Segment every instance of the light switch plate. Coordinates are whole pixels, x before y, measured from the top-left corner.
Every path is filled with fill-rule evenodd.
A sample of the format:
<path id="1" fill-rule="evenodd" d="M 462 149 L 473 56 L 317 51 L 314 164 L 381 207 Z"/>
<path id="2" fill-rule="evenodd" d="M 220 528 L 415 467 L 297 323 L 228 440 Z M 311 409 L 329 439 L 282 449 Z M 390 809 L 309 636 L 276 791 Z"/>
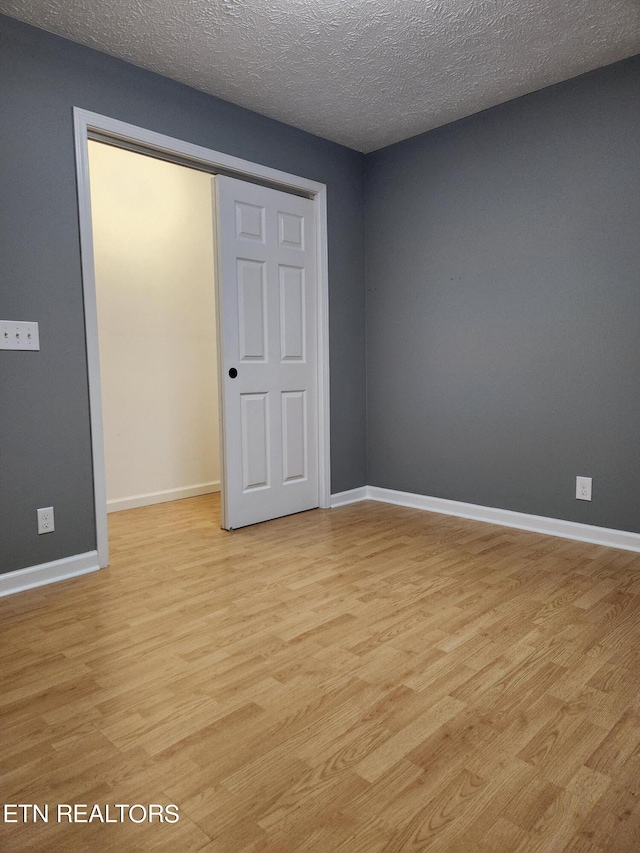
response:
<path id="1" fill-rule="evenodd" d="M 23 321 L 0 320 L 0 350 L 32 350 L 36 351 L 40 349 L 39 342 L 39 330 L 37 322 Z"/>

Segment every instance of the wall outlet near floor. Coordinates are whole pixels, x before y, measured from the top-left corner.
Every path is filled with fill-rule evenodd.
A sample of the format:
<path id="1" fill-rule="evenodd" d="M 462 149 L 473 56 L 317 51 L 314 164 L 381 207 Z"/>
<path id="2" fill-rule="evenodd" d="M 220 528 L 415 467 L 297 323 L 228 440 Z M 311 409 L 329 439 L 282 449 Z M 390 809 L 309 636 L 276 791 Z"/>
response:
<path id="1" fill-rule="evenodd" d="M 41 534 L 53 532 L 55 528 L 54 521 L 54 512 L 53 507 L 37 508 L 38 534 Z"/>
<path id="2" fill-rule="evenodd" d="M 576 499 L 590 501 L 592 500 L 592 477 L 578 476 L 576 478 Z"/>

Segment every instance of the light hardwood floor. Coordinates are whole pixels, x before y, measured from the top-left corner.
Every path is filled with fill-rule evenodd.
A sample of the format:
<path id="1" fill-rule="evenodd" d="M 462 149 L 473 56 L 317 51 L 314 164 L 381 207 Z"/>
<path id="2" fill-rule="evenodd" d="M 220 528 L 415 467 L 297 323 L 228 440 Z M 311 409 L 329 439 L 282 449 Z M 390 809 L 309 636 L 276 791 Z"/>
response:
<path id="1" fill-rule="evenodd" d="M 110 515 L 111 567 L 99 573 L 0 600 L 0 758 L 3 804 L 178 804 L 181 821 L 168 824 L 0 824 L 0 851 L 17 851 L 206 851 L 210 853 L 367 853 L 429 850 L 456 853 L 639 853 L 640 844 L 640 555 L 380 504 L 364 503 L 329 511 L 314 511 L 227 534 L 218 529 L 218 498 L 210 496 Z"/>

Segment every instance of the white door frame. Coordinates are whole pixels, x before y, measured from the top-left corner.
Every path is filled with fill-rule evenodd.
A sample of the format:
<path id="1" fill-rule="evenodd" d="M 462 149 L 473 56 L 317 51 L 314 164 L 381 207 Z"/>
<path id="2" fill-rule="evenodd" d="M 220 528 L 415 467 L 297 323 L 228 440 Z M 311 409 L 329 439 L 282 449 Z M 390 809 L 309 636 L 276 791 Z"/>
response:
<path id="1" fill-rule="evenodd" d="M 97 548 L 99 565 L 104 568 L 109 563 L 108 544 L 105 465 L 95 276 L 88 151 L 90 132 L 103 134 L 118 142 L 131 143 L 162 154 L 175 156 L 207 167 L 210 171 L 221 170 L 236 177 L 256 180 L 284 190 L 303 192 L 313 199 L 316 205 L 317 239 L 318 405 L 319 503 L 321 509 L 330 507 L 329 381 L 328 274 L 326 185 L 170 137 L 86 110 L 74 107 L 74 129 L 80 237 L 88 374 Z M 225 489 L 224 476 L 221 487 Z M 223 458 L 221 468 L 225 470 Z"/>

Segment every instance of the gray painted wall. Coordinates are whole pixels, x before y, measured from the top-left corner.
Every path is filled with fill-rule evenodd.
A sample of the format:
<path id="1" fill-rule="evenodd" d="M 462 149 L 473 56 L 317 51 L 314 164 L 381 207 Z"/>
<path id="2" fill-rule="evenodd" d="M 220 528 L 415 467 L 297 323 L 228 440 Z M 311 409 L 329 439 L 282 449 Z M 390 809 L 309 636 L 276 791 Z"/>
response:
<path id="1" fill-rule="evenodd" d="M 355 152 L 265 118 L 130 65 L 0 16 L 0 318 L 40 322 L 41 353 L 0 352 L 0 573 L 92 550 L 95 545 L 87 379 L 71 107 L 77 106 L 246 159 L 328 184 L 330 311 L 332 490 L 339 491 L 366 484 L 365 427 L 364 258 L 364 156 Z M 54 505 L 57 531 L 42 537 L 36 534 L 36 507 Z"/>
<path id="2" fill-rule="evenodd" d="M 376 152 L 367 158 L 367 276 L 368 478 L 372 485 L 640 532 L 640 57 L 636 57 Z M 575 501 L 575 475 L 593 476 L 593 503 Z"/>
<path id="3" fill-rule="evenodd" d="M 640 395 L 637 390 L 640 361 L 640 157 L 640 56 L 368 155 L 366 159 L 367 369 L 367 418 L 365 424 L 364 156 L 98 53 L 0 16 L 0 318 L 39 320 L 42 345 L 40 354 L 0 352 L 0 573 L 79 553 L 95 548 L 87 383 L 71 111 L 74 105 L 328 184 L 332 435 L 332 491 L 374 485 L 640 532 Z M 56 533 L 37 537 L 34 509 L 51 504 L 56 508 Z M 573 498 L 575 474 L 594 476 L 594 502 L 578 502 Z"/>

